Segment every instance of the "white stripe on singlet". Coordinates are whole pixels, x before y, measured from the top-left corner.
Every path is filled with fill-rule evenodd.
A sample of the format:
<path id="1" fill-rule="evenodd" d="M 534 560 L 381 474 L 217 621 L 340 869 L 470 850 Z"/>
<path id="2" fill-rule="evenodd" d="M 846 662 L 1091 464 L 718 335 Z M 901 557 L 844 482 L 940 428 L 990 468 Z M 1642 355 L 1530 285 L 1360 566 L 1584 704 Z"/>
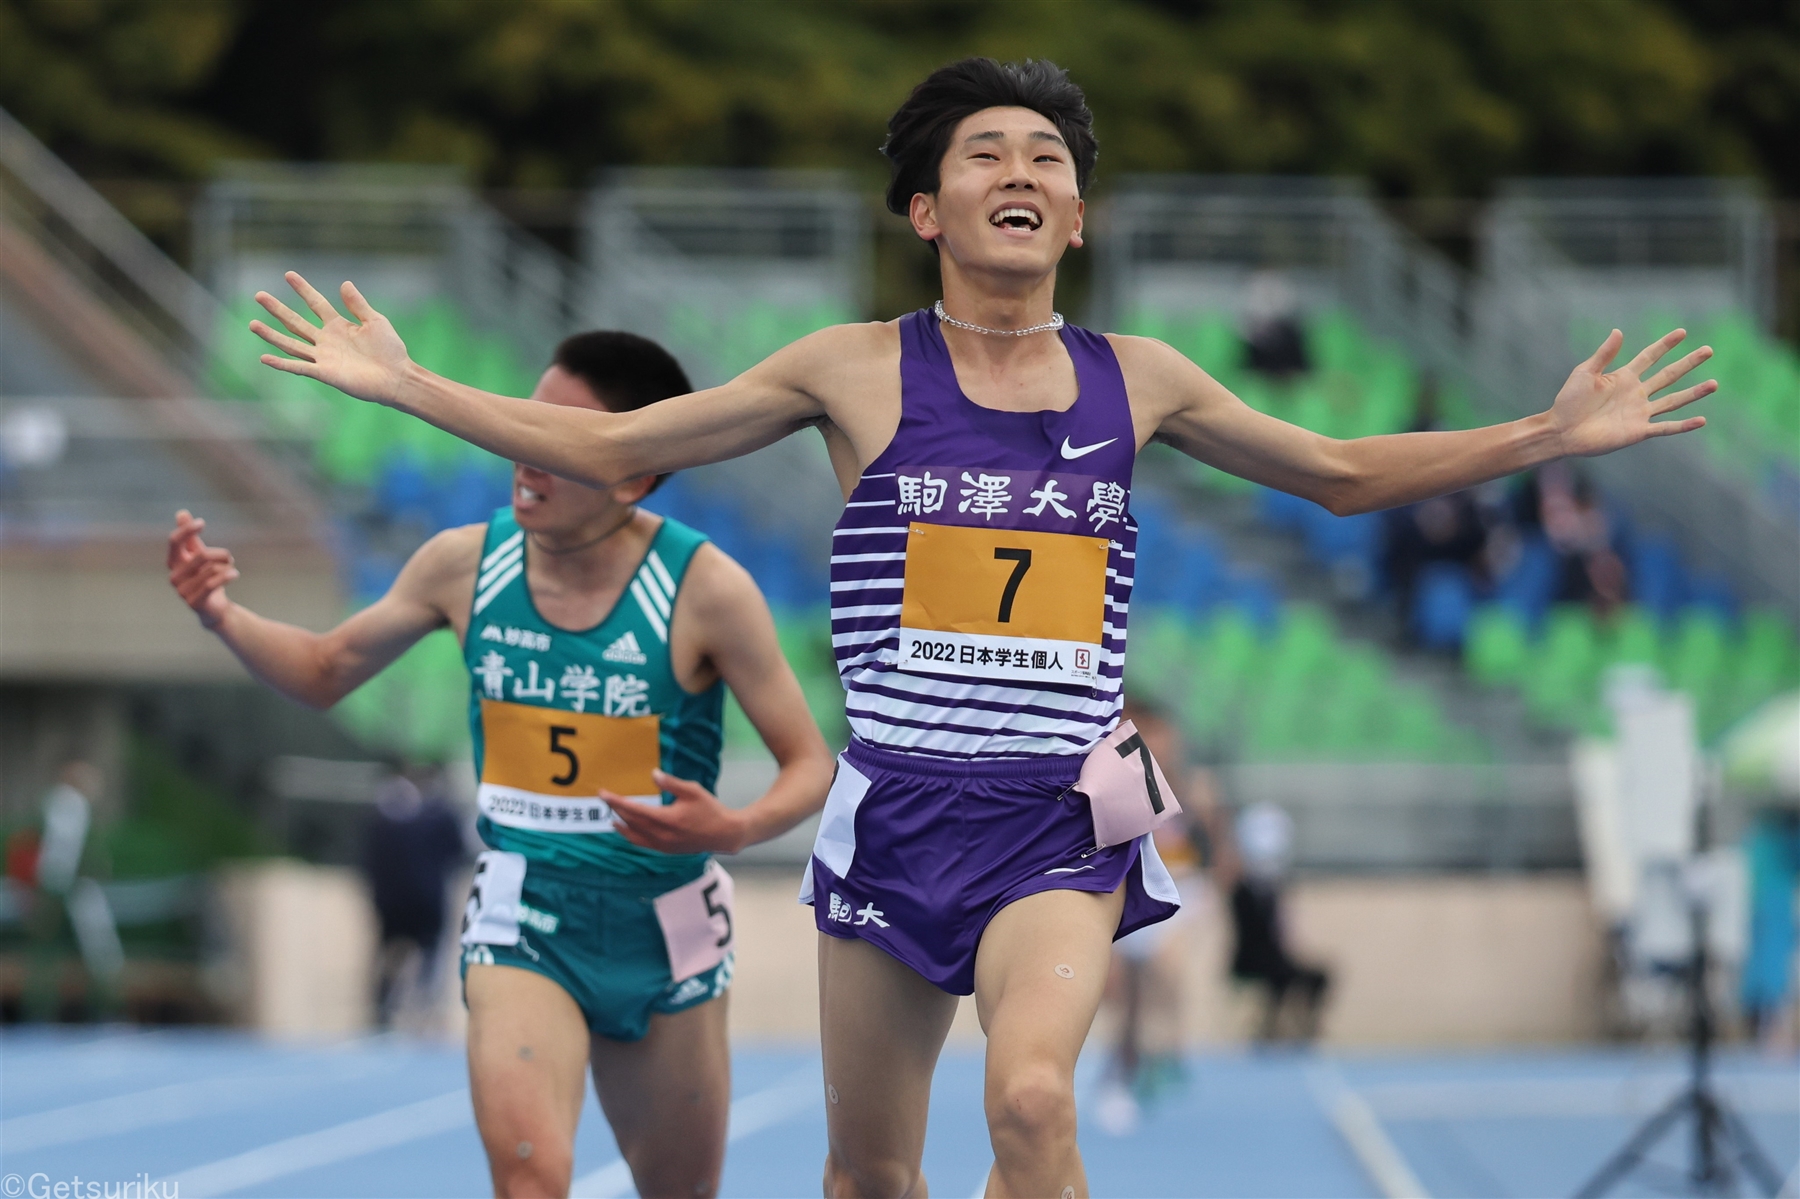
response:
<path id="1" fill-rule="evenodd" d="M 871 744 L 907 752 L 950 757 L 1035 757 L 1081 753 L 1117 721 L 1122 705 L 1122 670 L 1126 643 L 1125 616 L 1132 586 L 1132 557 L 1119 540 L 1110 544 L 1099 683 L 1091 689 L 1033 687 L 901 672 L 897 669 L 900 598 L 903 591 L 907 526 L 893 524 L 895 499 L 873 498 L 898 484 L 870 482 L 894 477 L 864 475 L 857 499 L 848 504 L 834 533 L 834 546 L 856 551 L 832 554 L 832 641 L 847 694 L 847 716 L 854 735 Z"/>

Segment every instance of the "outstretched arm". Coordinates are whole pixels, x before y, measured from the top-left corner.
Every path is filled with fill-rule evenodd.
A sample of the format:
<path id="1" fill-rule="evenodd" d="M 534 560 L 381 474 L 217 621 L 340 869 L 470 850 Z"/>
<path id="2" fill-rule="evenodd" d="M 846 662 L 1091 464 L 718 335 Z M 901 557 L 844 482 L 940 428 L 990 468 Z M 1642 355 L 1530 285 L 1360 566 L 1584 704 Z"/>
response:
<path id="1" fill-rule="evenodd" d="M 1316 501 L 1339 516 L 1394 507 L 1512 474 L 1562 456 L 1597 456 L 1652 438 L 1691 431 L 1705 425 L 1703 416 L 1667 421 L 1655 420 L 1717 390 L 1711 379 L 1657 399 L 1650 399 L 1712 356 L 1711 347 L 1702 347 L 1656 371 L 1651 368 L 1686 337 L 1678 328 L 1649 346 L 1618 371 L 1607 372 L 1624 339 L 1615 329 L 1591 358 L 1576 367 L 1548 410 L 1517 421 L 1473 430 L 1409 433 L 1337 441 L 1252 410 L 1175 350 L 1151 339 L 1114 337 L 1129 382 L 1164 404 L 1153 437 L 1221 470 Z"/>
<path id="2" fill-rule="evenodd" d="M 806 380 L 830 375 L 847 342 L 857 340 L 855 325 L 823 330 L 782 350 L 725 385 L 620 414 L 501 397 L 440 377 L 413 362 L 390 322 L 374 310 L 350 282 L 341 287 L 342 298 L 356 320 L 348 320 L 301 276 L 291 271 L 285 276 L 319 323 L 299 315 L 265 291 L 255 299 L 287 330 L 283 333 L 258 320 L 250 329 L 289 357 L 265 353 L 260 360 L 274 369 L 318 379 L 355 397 L 403 410 L 496 454 L 594 487 L 609 487 L 628 480 L 735 457 L 767 445 L 827 416 Z"/>
<path id="3" fill-rule="evenodd" d="M 696 783 L 657 772 L 657 780 L 677 801 L 658 808 L 620 802 L 610 795 L 623 836 L 637 844 L 671 853 L 709 851 L 731 853 L 781 834 L 821 808 L 834 776 L 834 761 L 806 705 L 800 685 L 780 649 L 767 604 L 746 570 L 709 544 L 696 553 L 678 599 L 675 619 L 701 631 L 703 652 L 735 696 L 778 764 L 778 774 L 765 794 L 744 809 L 730 810 Z"/>
<path id="4" fill-rule="evenodd" d="M 441 533 L 414 553 L 387 595 L 328 632 L 318 633 L 264 617 L 227 599 L 223 587 L 240 576 L 228 549 L 206 545 L 200 537 L 205 525 L 183 509 L 169 538 L 168 559 L 171 584 L 208 630 L 218 636 L 256 678 L 294 700 L 316 708 L 327 709 L 384 668 L 423 636 L 447 623 L 438 598 L 448 579 L 460 570 L 471 574 L 479 544 L 465 528 Z"/>

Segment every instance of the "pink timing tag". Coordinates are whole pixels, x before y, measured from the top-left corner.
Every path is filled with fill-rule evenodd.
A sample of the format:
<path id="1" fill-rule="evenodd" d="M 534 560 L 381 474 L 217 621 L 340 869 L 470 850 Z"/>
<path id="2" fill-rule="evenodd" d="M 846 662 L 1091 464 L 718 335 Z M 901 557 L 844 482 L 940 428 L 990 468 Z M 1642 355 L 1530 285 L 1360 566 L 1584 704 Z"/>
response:
<path id="1" fill-rule="evenodd" d="M 1162 771 L 1131 721 L 1123 721 L 1087 755 L 1074 788 L 1089 798 L 1097 848 L 1128 842 L 1167 822 L 1182 810 Z"/>
<path id="2" fill-rule="evenodd" d="M 734 942 L 732 915 L 733 879 L 717 862 L 712 862 L 698 879 L 656 897 L 653 903 L 664 937 L 670 963 L 672 980 L 681 981 L 717 966 L 731 949 Z"/>

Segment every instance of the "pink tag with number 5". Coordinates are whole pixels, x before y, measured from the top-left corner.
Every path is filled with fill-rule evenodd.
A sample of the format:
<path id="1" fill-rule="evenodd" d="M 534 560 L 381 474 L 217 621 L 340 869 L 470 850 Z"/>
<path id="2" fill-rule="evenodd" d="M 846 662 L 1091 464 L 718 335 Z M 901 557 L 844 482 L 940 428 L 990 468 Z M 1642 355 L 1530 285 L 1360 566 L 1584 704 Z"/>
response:
<path id="1" fill-rule="evenodd" d="M 1182 810 L 1162 771 L 1133 723 L 1125 720 L 1088 753 L 1074 788 L 1089 798 L 1096 847 L 1103 848 L 1135 839 L 1172 819 Z"/>
<path id="2" fill-rule="evenodd" d="M 731 950 L 734 942 L 732 915 L 733 879 L 715 860 L 693 881 L 656 897 L 653 903 L 664 937 L 670 963 L 672 980 L 679 982 L 717 966 Z"/>

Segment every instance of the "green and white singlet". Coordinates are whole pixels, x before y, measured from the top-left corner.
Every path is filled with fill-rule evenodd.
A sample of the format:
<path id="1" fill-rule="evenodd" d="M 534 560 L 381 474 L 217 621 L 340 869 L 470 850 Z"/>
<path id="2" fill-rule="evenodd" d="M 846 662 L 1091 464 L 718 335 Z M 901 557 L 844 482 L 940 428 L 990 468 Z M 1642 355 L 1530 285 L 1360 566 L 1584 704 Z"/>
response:
<path id="1" fill-rule="evenodd" d="M 509 507 L 496 510 L 487 527 L 463 652 L 471 677 L 470 716 L 480 811 L 477 829 L 485 844 L 555 868 L 621 875 L 700 873 L 709 855 L 670 855 L 632 845 L 614 830 L 610 806 L 596 797 L 602 788 L 645 802 L 672 802 L 651 779 L 652 768 L 715 788 L 722 744 L 723 683 L 694 695 L 683 690 L 672 672 L 668 641 L 671 618 L 685 571 L 706 536 L 665 516 L 636 572 L 611 612 L 597 626 L 577 633 L 554 627 L 538 613 L 526 583 L 524 535 Z"/>

